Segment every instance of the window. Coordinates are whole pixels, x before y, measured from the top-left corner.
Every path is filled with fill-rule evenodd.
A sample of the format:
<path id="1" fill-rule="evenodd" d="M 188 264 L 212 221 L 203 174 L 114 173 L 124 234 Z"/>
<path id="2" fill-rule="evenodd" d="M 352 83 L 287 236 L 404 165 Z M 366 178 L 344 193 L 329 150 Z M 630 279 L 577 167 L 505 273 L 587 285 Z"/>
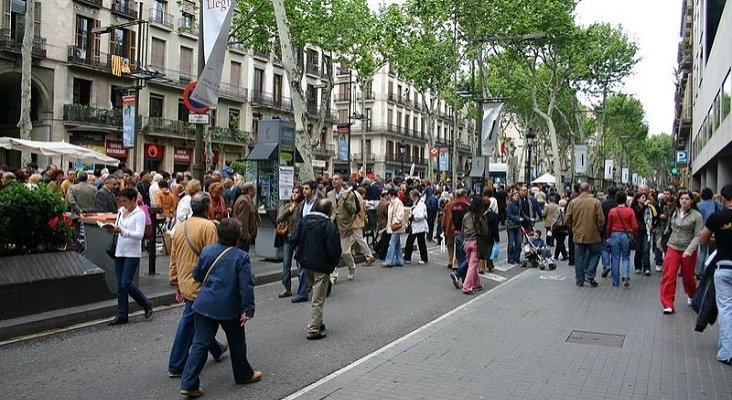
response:
<path id="1" fill-rule="evenodd" d="M 263 69 L 255 68 L 254 71 L 254 84 L 253 89 L 254 87 L 255 92 L 261 93 L 263 91 L 264 75 L 264 71 Z"/>
<path id="2" fill-rule="evenodd" d="M 229 128 L 239 130 L 240 126 L 240 110 L 232 108 L 230 108 L 229 111 Z"/>
<path id="3" fill-rule="evenodd" d="M 164 97 L 161 95 L 151 93 L 149 99 L 149 116 L 152 117 L 163 118 L 163 113 Z"/>
<path id="4" fill-rule="evenodd" d="M 397 110 L 396 117 L 396 128 L 397 132 L 401 132 L 402 118 L 402 113 L 398 111 Z"/>
<path id="5" fill-rule="evenodd" d="M 189 113 L 188 109 L 186 108 L 184 104 L 183 99 L 179 99 L 178 104 L 178 120 L 181 121 L 188 121 L 188 117 Z"/>
<path id="6" fill-rule="evenodd" d="M 341 101 L 345 101 L 350 100 L 351 84 L 349 83 L 340 83 L 338 86 L 338 100 Z"/>
<path id="7" fill-rule="evenodd" d="M 721 120 L 721 91 L 719 91 L 716 96 L 713 104 L 711 113 L 713 114 L 713 130 L 715 130 L 719 127 Z"/>
<path id="8" fill-rule="evenodd" d="M 732 94 L 732 77 L 728 71 L 727 76 L 723 84 L 722 105 L 722 119 L 726 118 L 726 116 L 730 113 Z"/>
<path id="9" fill-rule="evenodd" d="M 273 79 L 273 96 L 275 101 L 277 102 L 281 102 L 282 100 L 282 88 L 283 76 L 280 74 L 274 74 Z"/>
<path id="10" fill-rule="evenodd" d="M 165 68 L 165 41 L 156 38 L 152 38 L 151 65 L 163 69 Z"/>
<path id="11" fill-rule="evenodd" d="M 121 109 L 122 107 L 122 96 L 123 88 L 119 86 L 114 86 L 114 84 L 111 88 L 111 92 L 110 101 L 112 105 L 112 108 L 117 109 Z"/>
<path id="12" fill-rule="evenodd" d="M 371 155 L 372 143 L 371 139 L 366 139 L 365 142 L 364 149 L 364 153 L 368 154 L 367 155 L 367 157 L 370 153 Z"/>
<path id="13" fill-rule="evenodd" d="M 404 117 L 404 123 L 405 133 L 409 134 L 409 126 L 410 118 L 409 114 L 405 114 Z"/>
<path id="14" fill-rule="evenodd" d="M 180 51 L 180 75 L 189 79 L 193 76 L 193 49 L 181 46 Z"/>
<path id="15" fill-rule="evenodd" d="M 113 32 L 110 36 L 110 53 L 116 55 L 129 58 L 132 63 L 135 59 L 136 44 L 135 37 L 135 32 L 130 30 L 119 28 L 115 28 Z"/>
<path id="16" fill-rule="evenodd" d="M 348 123 L 348 110 L 346 109 L 344 110 L 339 110 L 338 113 L 338 122 L 341 123 Z"/>
<path id="17" fill-rule="evenodd" d="M 392 124 L 393 122 L 393 111 L 392 109 L 388 109 L 387 112 L 387 121 L 386 121 L 388 126 Z"/>
<path id="18" fill-rule="evenodd" d="M 366 127 L 367 131 L 370 131 L 372 128 L 372 109 L 370 108 L 366 108 L 365 112 L 366 120 L 365 119 Z"/>
<path id="19" fill-rule="evenodd" d="M 24 36 L 24 32 L 26 20 L 26 0 L 5 0 L 4 5 L 6 15 L 4 17 L 5 21 L 4 28 L 10 28 L 10 38 L 17 43 L 21 43 Z M 35 2 L 35 11 L 33 20 L 34 26 L 34 33 L 36 37 L 40 37 L 41 17 L 41 2 Z"/>
<path id="20" fill-rule="evenodd" d="M 418 122 L 418 117 L 416 116 L 414 116 L 413 119 L 412 129 L 414 130 L 415 136 L 417 136 Z"/>
<path id="21" fill-rule="evenodd" d="M 392 97 L 393 95 L 393 83 L 394 82 L 390 81 L 388 83 L 388 93 L 389 97 Z"/>
<path id="22" fill-rule="evenodd" d="M 100 27 L 100 22 L 91 18 L 79 15 L 76 16 L 75 41 L 75 46 L 82 51 L 75 55 L 83 60 L 89 59 L 92 54 L 99 55 L 100 39 L 100 35 L 96 35 L 92 34 L 92 30 Z"/>
<path id="23" fill-rule="evenodd" d="M 324 75 L 329 76 L 331 75 L 331 68 L 332 70 L 331 64 L 331 60 L 329 56 L 323 55 L 322 60 L 322 71 Z"/>
<path id="24" fill-rule="evenodd" d="M 73 81 L 73 103 L 75 104 L 90 105 L 91 94 L 91 90 L 92 82 L 84 79 L 74 78 Z"/>
<path id="25" fill-rule="evenodd" d="M 315 85 L 308 84 L 307 87 L 307 91 L 306 93 L 307 97 L 306 102 L 307 100 L 307 107 L 308 111 L 315 111 L 317 108 L 317 89 L 313 86 Z"/>
<path id="26" fill-rule="evenodd" d="M 231 62 L 230 75 L 230 81 L 231 85 L 238 88 L 240 86 L 241 68 L 241 63 L 234 61 Z"/>

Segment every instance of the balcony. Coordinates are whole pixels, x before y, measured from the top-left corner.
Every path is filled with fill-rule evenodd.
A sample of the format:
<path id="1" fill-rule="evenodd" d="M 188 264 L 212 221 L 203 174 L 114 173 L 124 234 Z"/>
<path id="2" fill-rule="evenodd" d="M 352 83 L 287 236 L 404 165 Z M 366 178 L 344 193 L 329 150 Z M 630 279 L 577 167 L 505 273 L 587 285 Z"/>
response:
<path id="1" fill-rule="evenodd" d="M 191 124 L 186 121 L 171 120 L 158 117 L 142 117 L 141 131 L 147 133 L 158 134 L 188 138 L 194 138 L 196 129 L 195 125 Z"/>
<path id="2" fill-rule="evenodd" d="M 263 50 L 253 50 L 253 55 L 254 57 L 268 61 L 270 60 L 270 53 L 267 49 L 267 51 Z"/>
<path id="3" fill-rule="evenodd" d="M 358 99 L 361 100 L 372 101 L 375 99 L 375 95 L 374 92 L 369 92 L 359 92 L 358 95 Z"/>
<path id="4" fill-rule="evenodd" d="M 219 142 L 233 142 L 245 144 L 248 144 L 250 135 L 246 132 L 234 128 L 220 127 L 212 127 L 208 129 L 211 132 L 213 140 Z"/>
<path id="5" fill-rule="evenodd" d="M 340 65 L 337 69 L 337 75 L 350 75 L 351 71 L 349 68 L 341 66 Z"/>
<path id="6" fill-rule="evenodd" d="M 351 158 L 354 162 L 361 163 L 364 161 L 364 155 L 361 153 L 354 153 Z M 376 162 L 376 157 L 374 153 L 369 153 L 365 154 L 365 156 L 367 163 L 371 163 Z"/>
<path id="7" fill-rule="evenodd" d="M 336 148 L 334 144 L 319 144 L 313 148 L 313 152 L 314 156 L 319 157 L 326 158 L 335 157 L 336 153 Z"/>
<path id="8" fill-rule="evenodd" d="M 112 4 L 111 13 L 124 17 L 132 19 L 138 19 L 138 4 L 136 1 L 128 0 L 113 0 Z"/>
<path id="9" fill-rule="evenodd" d="M 111 65 L 110 61 L 112 55 L 100 52 L 96 53 L 93 52 L 88 49 L 83 49 L 77 46 L 72 45 L 68 47 L 67 61 L 71 65 L 75 65 L 104 72 L 111 72 Z M 133 58 L 128 58 L 129 68 L 132 72 L 137 67 Z"/>
<path id="10" fill-rule="evenodd" d="M 191 22 L 188 19 L 182 18 L 179 20 L 178 33 L 181 34 L 189 35 L 197 38 L 199 35 L 199 28 L 198 24 Z"/>
<path id="11" fill-rule="evenodd" d="M 167 30 L 172 31 L 174 27 L 174 16 L 165 12 L 162 10 L 154 8 L 149 8 L 149 21 L 155 25 Z"/>
<path id="12" fill-rule="evenodd" d="M 0 51 L 4 52 L 8 52 L 16 54 L 21 54 L 23 37 L 13 37 L 11 29 L 0 29 Z M 46 39 L 41 37 L 34 37 L 34 40 L 32 52 L 32 56 L 38 58 L 46 58 Z"/>
<path id="13" fill-rule="evenodd" d="M 243 55 L 247 53 L 248 50 L 244 44 L 237 42 L 229 42 L 227 45 L 229 50 L 232 51 L 239 53 Z"/>
<path id="14" fill-rule="evenodd" d="M 283 65 L 281 58 L 275 55 L 273 58 L 273 63 L 274 65 L 282 67 Z"/>
<path id="15" fill-rule="evenodd" d="M 63 121 L 88 124 L 111 127 L 120 128 L 122 127 L 122 116 L 121 109 L 109 109 L 97 108 L 86 105 L 78 104 L 65 104 L 63 108 Z"/>
<path id="16" fill-rule="evenodd" d="M 74 0 L 74 2 L 98 9 L 102 8 L 102 0 Z"/>
<path id="17" fill-rule="evenodd" d="M 351 98 L 350 93 L 338 93 L 334 101 L 337 102 L 347 102 L 351 100 Z"/>
<path id="18" fill-rule="evenodd" d="M 238 86 L 227 83 L 222 82 L 220 85 L 220 96 L 243 102 L 247 100 L 248 96 L 248 91 L 246 88 L 242 88 Z"/>
<path id="19" fill-rule="evenodd" d="M 155 70 L 165 75 L 164 77 L 151 80 L 147 83 L 167 86 L 182 89 L 194 79 L 192 72 L 188 72 L 186 73 L 175 70 L 162 68 L 158 67 L 154 67 Z"/>
<path id="20" fill-rule="evenodd" d="M 281 95 L 275 96 L 274 94 L 265 92 L 258 90 L 253 90 L 251 94 L 251 100 L 250 100 L 252 107 L 265 107 L 277 110 L 292 112 L 292 102 L 290 98 Z"/>
<path id="21" fill-rule="evenodd" d="M 405 106 L 407 105 L 408 100 L 406 97 L 399 95 L 397 97 L 396 95 L 396 100 L 397 104 Z"/>
<path id="22" fill-rule="evenodd" d="M 396 103 L 397 101 L 398 96 L 395 94 L 391 92 L 388 93 L 387 101 L 391 103 Z"/>

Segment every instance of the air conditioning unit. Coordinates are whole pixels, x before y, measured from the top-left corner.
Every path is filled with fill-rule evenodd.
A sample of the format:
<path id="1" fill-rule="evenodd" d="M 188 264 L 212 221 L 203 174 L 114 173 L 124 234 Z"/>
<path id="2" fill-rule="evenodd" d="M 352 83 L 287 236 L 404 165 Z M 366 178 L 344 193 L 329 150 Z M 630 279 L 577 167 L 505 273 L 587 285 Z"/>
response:
<path id="1" fill-rule="evenodd" d="M 73 51 L 74 51 L 73 58 L 74 56 L 74 60 L 85 61 L 86 59 L 86 52 L 85 50 L 78 47 L 75 47 Z"/>

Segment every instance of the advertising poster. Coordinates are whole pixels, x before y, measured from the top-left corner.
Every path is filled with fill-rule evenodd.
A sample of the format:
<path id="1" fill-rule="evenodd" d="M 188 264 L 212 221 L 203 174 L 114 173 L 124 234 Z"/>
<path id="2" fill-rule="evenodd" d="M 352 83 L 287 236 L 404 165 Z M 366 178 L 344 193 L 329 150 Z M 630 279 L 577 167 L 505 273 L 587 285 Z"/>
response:
<path id="1" fill-rule="evenodd" d="M 338 137 L 338 160 L 341 162 L 347 162 L 349 159 L 348 149 L 349 145 L 348 140 L 348 135 L 344 134 L 340 134 Z"/>
<path id="2" fill-rule="evenodd" d="M 127 148 L 131 148 L 135 146 L 135 126 L 136 112 L 135 95 L 127 95 L 122 97 L 123 103 L 123 108 L 122 106 L 123 116 L 123 147 Z"/>
<path id="3" fill-rule="evenodd" d="M 279 166 L 279 198 L 281 201 L 285 200 L 290 199 L 292 191 L 294 187 L 294 167 L 290 166 Z"/>
<path id="4" fill-rule="evenodd" d="M 588 151 L 587 145 L 583 144 L 575 145 L 574 151 L 575 155 L 575 173 L 582 174 L 586 173 L 587 169 L 587 149 Z"/>
<path id="5" fill-rule="evenodd" d="M 449 165 L 450 161 L 449 156 L 449 149 L 447 148 L 440 148 L 440 151 L 438 161 L 439 171 L 448 171 L 449 169 Z"/>

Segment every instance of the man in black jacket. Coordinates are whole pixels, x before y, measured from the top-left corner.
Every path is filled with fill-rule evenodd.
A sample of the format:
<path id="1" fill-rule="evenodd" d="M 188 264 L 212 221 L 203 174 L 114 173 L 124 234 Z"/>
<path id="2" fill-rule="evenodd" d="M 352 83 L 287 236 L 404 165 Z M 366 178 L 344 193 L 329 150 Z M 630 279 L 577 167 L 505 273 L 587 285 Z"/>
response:
<path id="1" fill-rule="evenodd" d="M 329 199 L 320 199 L 313 207 L 311 213 L 302 218 L 292 237 L 292 241 L 296 248 L 295 258 L 305 271 L 305 275 L 312 294 L 310 317 L 307 329 L 307 340 L 314 340 L 321 339 L 326 336 L 325 327 L 323 323 L 323 309 L 330 283 L 329 276 L 337 266 L 341 256 L 340 236 L 336 225 L 330 218 L 333 212 L 333 205 Z"/>
<path id="2" fill-rule="evenodd" d="M 608 190 L 607 199 L 602 202 L 602 207 L 605 218 L 605 225 L 602 231 L 602 253 L 601 257 L 602 263 L 602 270 L 601 277 L 606 278 L 610 272 L 611 268 L 611 253 L 610 246 L 607 239 L 609 239 L 605 237 L 609 211 L 618 206 L 618 204 L 616 200 L 617 188 L 611 186 Z"/>
<path id="3" fill-rule="evenodd" d="M 96 192 L 95 201 L 95 210 L 99 212 L 112 213 L 116 213 L 118 209 L 116 202 L 116 195 L 119 190 L 119 180 L 113 175 L 107 176 L 101 189 Z"/>

